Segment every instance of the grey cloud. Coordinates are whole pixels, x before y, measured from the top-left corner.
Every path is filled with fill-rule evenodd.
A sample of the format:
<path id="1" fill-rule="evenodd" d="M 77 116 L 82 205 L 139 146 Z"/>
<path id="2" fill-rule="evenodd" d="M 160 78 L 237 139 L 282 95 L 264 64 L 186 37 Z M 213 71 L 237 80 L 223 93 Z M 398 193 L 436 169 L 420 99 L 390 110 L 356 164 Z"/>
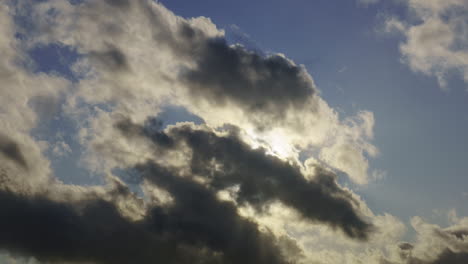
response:
<path id="1" fill-rule="evenodd" d="M 128 0 L 105 0 L 105 2 L 111 5 L 118 7 L 128 7 L 130 3 L 129 2 Z"/>
<path id="2" fill-rule="evenodd" d="M 127 136 L 131 137 L 144 136 L 151 138 L 155 143 L 157 141 L 158 147 L 162 147 L 166 148 L 167 147 L 171 148 L 175 146 L 175 142 L 173 138 L 172 138 L 162 131 L 162 122 L 155 118 L 148 118 L 143 126 L 138 125 L 134 123 L 128 119 L 124 119 L 115 124 L 115 128 L 119 130 Z"/>
<path id="3" fill-rule="evenodd" d="M 428 260 L 424 260 L 414 257 L 409 257 L 406 261 L 405 263 L 410 264 L 464 264 L 468 263 L 468 253 L 466 252 L 453 252 L 453 251 L 449 249 L 445 249 L 442 253 L 438 255 L 436 259 L 427 261 Z"/>
<path id="4" fill-rule="evenodd" d="M 256 224 L 237 215 L 236 208 L 230 203 L 218 201 L 212 193 L 192 182 L 170 176 L 163 171 L 158 170 L 153 166 L 146 166 L 147 170 L 170 190 L 176 198 L 175 206 L 166 208 L 158 207 L 151 208 L 144 219 L 137 221 L 131 221 L 123 217 L 112 202 L 95 197 L 79 202 L 56 202 L 40 196 L 24 196 L 6 191 L 0 190 L 0 247 L 16 254 L 35 257 L 42 262 L 51 263 L 76 262 L 113 264 L 146 263 L 286 263 L 276 246 L 275 239 L 267 234 L 260 233 Z M 126 192 L 123 186 L 115 192 Z"/>
<path id="5" fill-rule="evenodd" d="M 468 240 L 468 229 L 459 229 L 457 230 L 449 231 L 449 233 L 453 235 L 457 238 L 462 240 L 466 237 Z"/>
<path id="6" fill-rule="evenodd" d="M 464 264 L 468 263 L 468 252 L 460 252 L 456 253 L 448 249 L 439 255 L 437 259 L 428 263 L 429 264 Z"/>
<path id="7" fill-rule="evenodd" d="M 91 59 L 95 60 L 97 64 L 111 71 L 118 71 L 129 70 L 129 64 L 126 57 L 124 53 L 116 47 L 112 45 L 108 45 L 108 50 L 104 51 L 95 51 L 88 54 Z"/>
<path id="8" fill-rule="evenodd" d="M 195 68 L 183 68 L 180 76 L 194 98 L 206 100 L 214 105 L 223 106 L 231 102 L 248 112 L 253 111 L 280 117 L 291 107 L 297 109 L 303 106 L 315 93 L 316 89 L 310 77 L 303 67 L 295 65 L 290 61 L 279 55 L 264 56 L 249 51 L 238 45 L 230 46 L 224 37 L 210 37 L 204 32 L 185 21 L 181 21 L 175 31 L 171 30 L 160 14 L 149 8 L 145 8 L 143 12 L 154 27 L 154 38 L 160 43 L 164 43 L 175 55 L 195 62 Z M 140 8 L 144 6 L 142 1 Z"/>
<path id="9" fill-rule="evenodd" d="M 232 102 L 242 107 L 247 111 L 270 113 L 280 116 L 290 107 L 297 108 L 302 107 L 315 92 L 315 88 L 302 67 L 294 65 L 283 57 L 276 55 L 265 57 L 249 51 L 240 46 L 229 46 L 224 38 L 215 38 L 206 40 L 199 52 L 195 54 L 196 68 L 183 73 L 182 75 L 190 89 L 192 96 L 209 100 L 214 104 L 222 105 Z"/>
<path id="10" fill-rule="evenodd" d="M 411 250 L 415 247 L 410 243 L 406 242 L 403 242 L 399 244 L 398 247 L 402 250 Z"/>
<path id="11" fill-rule="evenodd" d="M 23 254 L 36 257 L 40 261 L 59 263 L 65 261 L 75 261 L 79 262 L 90 261 L 98 263 L 148 263 L 157 257 L 164 260 L 164 256 L 174 255 L 176 246 L 159 240 L 146 231 L 143 223 L 132 223 L 121 217 L 114 205 L 102 200 L 94 200 L 78 205 L 55 202 L 39 197 L 25 197 L 0 190 L 0 234 L 0 247 L 18 254 Z"/>
<path id="12" fill-rule="evenodd" d="M 414 249 L 414 245 L 410 243 L 406 242 L 403 242 L 398 245 L 399 251 L 399 255 L 401 259 L 405 260 L 411 257 L 412 251 Z"/>
<path id="13" fill-rule="evenodd" d="M 176 240 L 192 244 L 203 244 L 216 251 L 224 253 L 224 257 L 231 263 L 285 263 L 281 254 L 277 251 L 275 238 L 267 233 L 261 233 L 254 222 L 244 219 L 238 215 L 236 206 L 232 203 L 218 200 L 214 191 L 199 184 L 190 179 L 173 175 L 170 169 L 166 169 L 152 163 L 139 165 L 137 169 L 142 172 L 144 177 L 170 192 L 175 197 L 175 206 L 162 209 L 158 208 L 149 214 L 158 221 L 158 232 L 170 232 L 175 234 Z"/>
<path id="14" fill-rule="evenodd" d="M 236 198 L 239 203 L 249 203 L 261 211 L 263 207 L 275 201 L 280 201 L 284 204 L 297 210 L 306 220 L 323 222 L 340 229 L 351 238 L 366 240 L 373 229 L 372 225 L 363 220 L 355 208 L 357 204 L 348 192 L 338 186 L 334 175 L 319 168 L 317 174 L 313 180 L 309 181 L 304 178 L 299 168 L 275 157 L 266 155 L 264 149 L 254 150 L 238 138 L 235 132 L 225 137 L 221 137 L 210 131 L 199 129 L 194 129 L 189 124 L 170 128 L 167 132 L 159 131 L 153 136 L 146 134 L 140 134 L 150 138 L 155 143 L 156 147 L 163 150 L 168 147 L 167 142 L 177 142 L 169 148 L 178 150 L 182 143 L 187 145 L 193 152 L 190 164 L 190 173 L 211 179 L 210 188 L 217 190 L 222 190 L 239 184 L 239 191 Z M 143 131 L 143 127 L 126 124 L 117 124 L 127 136 L 136 136 L 135 131 Z M 216 170 L 210 165 L 214 161 L 222 165 L 222 169 Z"/>
<path id="15" fill-rule="evenodd" d="M 288 109 L 292 108 L 297 110 L 304 106 L 315 93 L 316 89 L 311 78 L 303 67 L 296 65 L 284 57 L 279 55 L 264 56 L 247 50 L 240 46 L 230 46 L 224 37 L 211 37 L 205 32 L 184 20 L 179 20 L 176 28 L 169 24 L 161 11 L 150 7 L 147 1 L 136 1 L 128 5 L 118 5 L 123 11 L 134 9 L 143 15 L 151 26 L 151 30 L 155 44 L 159 45 L 161 52 L 169 51 L 178 59 L 194 63 L 195 67 L 188 67 L 180 65 L 180 79 L 172 81 L 183 83 L 187 88 L 190 96 L 198 100 L 204 100 L 215 106 L 235 105 L 248 113 L 253 112 L 270 116 L 272 118 L 281 118 Z M 98 57 L 104 70 L 115 71 L 120 65 L 124 65 L 126 54 L 116 48 L 102 54 L 90 53 L 91 57 Z M 103 34 L 114 35 L 113 31 L 102 27 Z M 91 3 L 87 8 L 92 8 Z"/>
<path id="16" fill-rule="evenodd" d="M 464 243 L 467 241 L 465 237 L 468 233 L 464 228 L 457 228 L 449 230 L 436 228 L 427 234 L 431 237 L 426 237 L 425 240 L 439 240 L 443 246 L 442 250 L 430 259 L 421 257 L 420 252 L 413 251 L 416 247 L 420 246 L 419 243 L 423 243 L 427 241 L 420 242 L 414 245 L 407 242 L 403 242 L 398 245 L 399 251 L 399 255 L 403 263 L 410 264 L 461 264 L 468 263 L 468 248 L 462 246 L 458 243 Z M 397 264 L 386 259 L 382 259 L 381 264 Z M 425 250 L 432 250 L 433 246 L 429 246 Z M 435 247 L 434 250 L 438 250 Z"/>
<path id="17" fill-rule="evenodd" d="M 0 133 L 0 153 L 4 155 L 7 158 L 13 161 L 19 165 L 23 168 L 27 169 L 28 167 L 26 160 L 17 143 L 12 140 L 8 137 Z"/>

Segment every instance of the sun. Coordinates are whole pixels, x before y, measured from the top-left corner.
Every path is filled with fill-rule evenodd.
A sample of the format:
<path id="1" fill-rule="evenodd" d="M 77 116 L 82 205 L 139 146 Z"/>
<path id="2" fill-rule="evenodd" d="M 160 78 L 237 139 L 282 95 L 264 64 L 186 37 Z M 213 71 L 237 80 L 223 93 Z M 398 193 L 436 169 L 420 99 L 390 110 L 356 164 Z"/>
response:
<path id="1" fill-rule="evenodd" d="M 272 130 L 264 132 L 260 132 L 250 129 L 245 131 L 245 136 L 244 140 L 251 146 L 255 149 L 261 147 L 265 148 L 267 150 L 267 154 L 275 156 L 283 160 L 286 160 L 295 157 L 297 154 L 297 150 L 291 140 L 283 130 L 277 129 Z"/>

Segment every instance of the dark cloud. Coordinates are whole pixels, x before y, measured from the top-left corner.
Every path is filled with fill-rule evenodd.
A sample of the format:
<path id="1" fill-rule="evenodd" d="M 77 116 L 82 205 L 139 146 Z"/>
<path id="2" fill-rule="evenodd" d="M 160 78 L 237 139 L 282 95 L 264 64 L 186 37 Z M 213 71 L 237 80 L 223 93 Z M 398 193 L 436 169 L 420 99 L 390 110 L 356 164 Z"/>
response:
<path id="1" fill-rule="evenodd" d="M 166 133 L 161 130 L 163 123 L 159 120 L 155 118 L 148 118 L 143 126 L 138 125 L 134 123 L 128 119 L 124 119 L 115 124 L 115 128 L 116 128 L 122 132 L 127 136 L 133 137 L 138 136 L 145 136 L 152 139 L 153 141 L 157 143 L 159 147 L 174 147 L 175 145 L 173 138 L 169 137 Z"/>
<path id="2" fill-rule="evenodd" d="M 411 250 L 415 247 L 410 243 L 406 242 L 403 242 L 399 244 L 398 247 L 402 250 Z"/>
<path id="3" fill-rule="evenodd" d="M 89 53 L 90 58 L 94 60 L 97 64 L 111 71 L 116 71 L 129 70 L 129 65 L 126 56 L 123 52 L 113 45 L 108 44 L 108 49 L 105 51 L 97 51 Z"/>
<path id="4" fill-rule="evenodd" d="M 448 249 L 447 249 L 441 253 L 436 260 L 432 261 L 427 264 L 464 264 L 468 263 L 468 252 L 454 252 Z"/>
<path id="5" fill-rule="evenodd" d="M 467 240 L 468 238 L 468 229 L 459 229 L 457 230 L 453 230 L 448 232 L 449 234 L 454 235 L 457 239 L 464 240 L 466 236 Z"/>
<path id="6" fill-rule="evenodd" d="M 40 96 L 36 96 L 29 99 L 28 103 L 30 106 L 43 122 L 50 120 L 56 114 L 59 109 L 59 102 L 58 98 L 54 97 L 46 96 L 42 96 L 38 95 Z"/>
<path id="7" fill-rule="evenodd" d="M 19 147 L 17 143 L 12 140 L 8 137 L 0 133 L 0 153 L 7 158 L 13 161 L 19 165 L 23 168 L 27 169 L 28 167 L 26 160 Z"/>
<path id="8" fill-rule="evenodd" d="M 405 242 L 403 242 L 399 244 L 398 247 L 400 249 L 399 254 L 400 258 L 404 260 L 411 258 L 412 251 L 414 247 L 411 243 Z"/>
<path id="9" fill-rule="evenodd" d="M 39 260 L 59 263 L 65 261 L 91 261 L 99 263 L 150 263 L 150 260 L 167 260 L 171 255 L 175 254 L 176 246 L 156 238 L 146 231 L 143 223 L 132 223 L 122 217 L 118 212 L 114 205 L 103 200 L 91 200 L 79 205 L 55 202 L 41 197 L 26 197 L 3 191 L 0 191 L 0 247 L 11 251 L 15 253 L 33 256 Z"/>
<path id="10" fill-rule="evenodd" d="M 233 204 L 217 200 L 214 194 L 192 182 L 171 175 L 157 167 L 148 165 L 145 169 L 145 173 L 150 173 L 152 178 L 172 191 L 175 198 L 175 205 L 166 208 L 158 207 L 152 208 L 144 219 L 134 222 L 122 217 L 114 204 L 97 197 L 74 203 L 52 201 L 43 197 L 28 197 L 0 190 L 0 247 L 16 254 L 36 257 L 40 261 L 55 263 L 61 263 L 65 261 L 102 263 L 106 264 L 151 263 L 270 263 L 286 263 L 278 249 L 272 236 L 260 232 L 256 224 L 239 216 Z M 118 188 L 115 192 L 125 192 Z"/>
<path id="11" fill-rule="evenodd" d="M 221 105 L 228 103 L 234 103 L 242 107 L 247 111 L 270 113 L 280 116 L 290 107 L 297 108 L 302 107 L 315 92 L 315 88 L 302 67 L 294 65 L 282 56 L 276 55 L 264 57 L 239 46 L 229 46 L 224 38 L 211 38 L 204 41 L 202 45 L 197 47 L 194 57 L 197 68 L 184 72 L 182 76 L 190 89 L 192 96 L 209 100 L 214 104 Z M 187 29 L 183 31 L 188 39 L 196 33 Z"/>
<path id="12" fill-rule="evenodd" d="M 237 195 L 237 203 L 249 203 L 260 211 L 273 202 L 278 201 L 297 210 L 305 219 L 323 222 L 340 229 L 351 238 L 366 240 L 373 227 L 363 220 L 355 208 L 357 202 L 353 200 L 350 194 L 338 186 L 334 175 L 318 167 L 318 172 L 314 179 L 309 181 L 304 178 L 299 167 L 292 165 L 273 156 L 266 155 L 264 149 L 253 149 L 239 139 L 235 131 L 225 137 L 221 137 L 210 131 L 194 128 L 188 124 L 170 128 L 167 132 L 159 131 L 153 136 L 147 134 L 140 134 L 150 138 L 156 144 L 156 148 L 163 149 L 168 147 L 167 141 L 178 143 L 171 145 L 171 149 L 188 146 L 193 152 L 190 164 L 190 171 L 192 175 L 199 175 L 210 179 L 210 187 L 218 191 L 235 186 L 239 186 L 239 191 Z M 135 136 L 135 131 L 143 131 L 143 127 L 138 129 L 136 124 L 117 125 L 129 136 Z M 217 169 L 213 169 L 213 162 L 222 165 Z"/>
<path id="13" fill-rule="evenodd" d="M 200 244 L 205 245 L 217 252 L 223 252 L 226 259 L 231 263 L 286 263 L 276 247 L 276 239 L 267 233 L 261 233 L 255 223 L 240 216 L 234 204 L 230 202 L 220 201 L 216 196 L 215 190 L 207 188 L 189 178 L 174 176 L 171 171 L 154 164 L 150 163 L 138 167 L 145 177 L 169 192 L 175 198 L 175 205 L 167 208 L 156 208 L 149 214 L 158 222 L 157 232 L 169 232 L 175 235 L 176 240 L 190 244 Z"/>
<path id="14" fill-rule="evenodd" d="M 442 253 L 438 255 L 436 259 L 427 261 L 416 257 L 411 257 L 407 258 L 405 263 L 410 264 L 464 264 L 468 263 L 468 252 L 453 252 L 453 251 L 449 249 L 445 249 Z M 388 263 L 391 264 L 395 264 L 393 263 Z"/>
<path id="15" fill-rule="evenodd" d="M 435 259 L 429 260 L 424 260 L 418 257 L 413 255 L 413 251 L 414 247 L 411 243 L 403 242 L 398 245 L 400 252 L 400 258 L 408 264 L 464 264 L 468 263 L 468 252 L 464 251 L 456 252 L 446 247 Z M 458 236 L 459 233 L 455 233 L 451 231 L 442 231 L 440 229 L 438 233 L 436 230 L 435 235 L 443 239 L 447 238 L 439 232 L 443 232 L 445 234 L 451 234 L 455 236 L 458 240 L 463 240 L 463 235 Z M 383 264 L 397 264 L 384 259 L 380 262 Z"/>

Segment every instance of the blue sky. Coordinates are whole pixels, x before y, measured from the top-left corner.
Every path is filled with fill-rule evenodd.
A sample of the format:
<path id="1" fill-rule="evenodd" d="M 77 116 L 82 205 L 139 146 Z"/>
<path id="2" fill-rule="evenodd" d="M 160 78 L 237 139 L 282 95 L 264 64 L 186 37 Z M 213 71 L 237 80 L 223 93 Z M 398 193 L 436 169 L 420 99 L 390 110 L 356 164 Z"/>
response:
<path id="1" fill-rule="evenodd" d="M 182 261 L 174 256 L 145 255 L 144 250 L 160 250 L 163 244 L 142 243 L 159 236 L 154 227 L 191 250 L 180 249 L 181 256 L 209 261 L 209 253 L 219 253 L 219 263 L 272 263 L 365 263 L 392 264 L 415 263 L 460 263 L 467 260 L 468 200 L 468 34 L 467 0 L 374 0 L 221 1 L 211 0 L 72 1 L 52 0 L 31 4 L 21 0 L 0 5 L 0 52 L 5 58 L 0 67 L 0 79 L 6 88 L 0 89 L 0 164 L 0 205 L 8 209 L 5 223 L 0 220 L 0 232 L 9 232 L 4 240 L 0 239 L 0 263 L 90 260 L 94 263 L 126 263 L 127 258 L 111 253 L 117 249 L 124 256 L 135 254 L 137 261 Z M 42 220 L 39 225 L 53 235 L 53 221 L 60 222 L 67 237 L 53 236 L 42 249 L 33 230 L 34 223 L 12 218 L 25 215 Z M 217 227 L 212 218 L 256 232 L 240 232 L 239 237 L 253 239 L 249 254 L 238 253 L 240 239 L 229 237 L 231 228 Z M 88 256 L 67 254 L 75 249 L 71 243 L 60 250 L 61 239 L 89 244 Z M 67 222 L 88 230 L 100 230 L 105 235 L 80 236 L 68 230 Z M 107 241 L 106 232 L 122 234 L 130 230 L 139 234 L 133 237 L 123 236 Z M 211 244 L 220 238 L 235 241 L 224 248 Z M 102 207 L 103 213 L 99 219 L 90 218 L 93 209 Z M 262 256 L 260 247 L 281 253 Z M 129 241 L 139 245 L 141 251 L 123 245 Z M 102 229 L 101 219 L 108 219 L 108 227 Z M 101 239 L 111 246 L 93 245 Z"/>

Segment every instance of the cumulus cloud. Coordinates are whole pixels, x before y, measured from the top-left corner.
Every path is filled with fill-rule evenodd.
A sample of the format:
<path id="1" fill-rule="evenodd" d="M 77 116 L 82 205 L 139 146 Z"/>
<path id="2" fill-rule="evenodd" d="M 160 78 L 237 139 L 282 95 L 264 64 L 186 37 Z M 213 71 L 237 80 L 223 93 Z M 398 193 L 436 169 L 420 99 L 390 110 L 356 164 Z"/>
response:
<path id="1" fill-rule="evenodd" d="M 413 71 L 436 77 L 441 88 L 447 88 L 447 75 L 451 73 L 456 73 L 460 74 L 464 81 L 468 84 L 468 51 L 467 47 L 468 35 L 468 25 L 466 19 L 468 3 L 466 0 L 432 0 L 428 1 L 418 0 L 408 0 L 403 2 L 408 8 L 412 17 L 411 19 L 404 20 L 393 17 L 389 19 L 386 24 L 387 31 L 396 30 L 402 33 L 405 39 L 400 45 L 400 50 L 403 57 L 403 61 L 408 64 Z"/>

